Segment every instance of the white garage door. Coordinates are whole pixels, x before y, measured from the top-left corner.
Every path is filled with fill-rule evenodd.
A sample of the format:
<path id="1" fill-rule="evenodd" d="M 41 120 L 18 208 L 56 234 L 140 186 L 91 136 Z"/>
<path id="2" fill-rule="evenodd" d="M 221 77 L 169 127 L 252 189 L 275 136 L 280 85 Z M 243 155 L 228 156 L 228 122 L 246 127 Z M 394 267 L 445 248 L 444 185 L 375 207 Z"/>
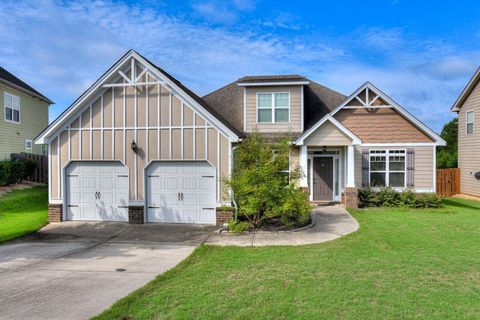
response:
<path id="1" fill-rule="evenodd" d="M 147 222 L 183 223 L 216 224 L 215 168 L 205 161 L 174 161 L 172 162 L 153 162 L 147 170 Z"/>
<path id="2" fill-rule="evenodd" d="M 129 187 L 128 169 L 119 162 L 85 162 L 80 161 L 71 163 L 66 171 L 66 220 L 112 221 L 128 221 L 128 209 Z"/>

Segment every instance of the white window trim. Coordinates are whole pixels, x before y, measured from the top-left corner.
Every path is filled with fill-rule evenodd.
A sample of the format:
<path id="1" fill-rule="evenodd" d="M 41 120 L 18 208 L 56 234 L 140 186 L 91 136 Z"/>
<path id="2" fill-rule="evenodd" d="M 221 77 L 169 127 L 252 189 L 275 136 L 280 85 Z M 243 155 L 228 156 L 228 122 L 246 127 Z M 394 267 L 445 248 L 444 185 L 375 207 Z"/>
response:
<path id="1" fill-rule="evenodd" d="M 475 124 L 474 126 L 475 120 L 475 112 L 473 111 L 467 111 L 466 114 L 466 120 L 465 118 L 466 124 L 466 135 L 473 135 L 475 132 Z M 468 114 L 472 113 L 472 120 L 470 123 L 468 120 Z M 468 125 L 471 124 L 472 126 L 472 131 L 470 134 L 468 131 Z"/>
<path id="2" fill-rule="evenodd" d="M 28 153 L 33 153 L 33 143 L 32 139 L 25 139 L 25 152 Z M 30 148 L 28 148 L 27 146 L 28 142 L 30 144 Z M 29 150 L 30 149 L 30 152 Z"/>
<path id="3" fill-rule="evenodd" d="M 257 92 L 256 95 L 256 123 L 259 124 L 271 123 L 278 124 L 285 124 L 290 123 L 291 115 L 291 96 L 290 91 L 286 91 L 288 92 Z M 288 107 L 281 107 L 277 108 L 275 105 L 275 95 L 278 94 L 288 94 Z M 269 108 L 265 108 L 259 107 L 259 95 L 263 95 L 261 94 L 270 94 L 271 96 L 271 107 Z M 276 122 L 275 115 L 275 111 L 276 109 L 283 110 L 287 109 L 288 111 L 288 121 L 284 122 Z M 267 110 L 270 109 L 272 113 L 271 120 L 270 122 L 260 122 L 259 119 L 259 109 Z"/>
<path id="4" fill-rule="evenodd" d="M 41 154 L 44 155 L 48 155 L 48 144 L 42 144 L 41 147 Z"/>
<path id="5" fill-rule="evenodd" d="M 4 92 L 4 121 L 8 123 L 19 124 L 21 123 L 20 98 L 20 97 L 7 92 Z M 12 105 L 11 107 L 7 107 L 7 102 L 6 104 L 7 96 L 10 96 L 13 103 L 13 99 L 18 99 L 18 107 L 16 107 Z M 19 120 L 18 122 L 13 120 L 13 110 L 14 110 L 18 111 L 19 115 Z M 12 120 L 8 120 L 6 116 L 7 112 L 6 113 L 7 108 L 12 110 Z"/>
<path id="6" fill-rule="evenodd" d="M 390 187 L 390 185 L 389 177 L 390 173 L 404 173 L 404 183 L 403 187 L 392 187 L 390 188 L 397 189 L 405 189 L 407 186 L 407 149 L 393 149 L 389 150 L 381 149 L 372 149 L 369 153 L 369 172 L 368 174 L 369 184 L 371 187 L 371 172 L 372 174 L 371 165 L 371 157 L 378 156 L 385 156 L 386 160 L 386 165 L 385 170 L 376 170 L 372 172 L 377 173 L 385 173 L 385 187 Z M 405 160 L 404 163 L 404 171 L 394 170 L 390 170 L 389 165 L 389 157 L 395 155 L 399 156 L 403 156 Z M 401 151 L 404 152 L 399 154 L 397 153 L 390 153 L 394 151 Z M 383 151 L 386 153 L 375 153 L 375 151 Z M 375 186 L 374 188 L 379 188 Z"/>

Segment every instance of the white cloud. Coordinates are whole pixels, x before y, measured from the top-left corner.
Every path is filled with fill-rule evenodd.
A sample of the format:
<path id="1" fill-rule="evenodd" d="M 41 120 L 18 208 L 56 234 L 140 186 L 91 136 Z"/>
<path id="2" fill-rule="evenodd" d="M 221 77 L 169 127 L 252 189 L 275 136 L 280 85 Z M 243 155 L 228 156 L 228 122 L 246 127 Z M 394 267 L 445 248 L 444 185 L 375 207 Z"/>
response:
<path id="1" fill-rule="evenodd" d="M 300 73 L 347 95 L 368 79 L 435 129 L 440 130 L 442 123 L 453 115 L 447 111 L 475 68 L 473 61 L 478 61 L 480 51 L 460 49 L 441 40 L 421 38 L 417 35 L 408 34 L 402 29 L 358 29 L 346 34 L 328 36 L 311 30 L 291 37 L 272 34 L 262 29 L 261 24 L 245 30 L 200 24 L 191 21 L 183 16 L 172 16 L 160 12 L 158 8 L 129 5 L 116 1 L 92 1 L 60 2 L 45 0 L 36 2 L 7 0 L 0 3 L 0 63 L 58 103 L 51 112 L 52 117 L 56 116 L 128 49 L 133 48 L 155 62 L 199 94 L 204 94 L 244 75 L 259 74 Z M 238 11 L 254 10 L 256 2 L 247 0 L 238 0 L 224 8 L 233 14 L 227 20 L 236 19 Z M 204 13 L 213 12 L 208 2 L 194 2 L 193 7 L 203 4 Z M 290 17 L 294 22 L 298 17 Z"/>

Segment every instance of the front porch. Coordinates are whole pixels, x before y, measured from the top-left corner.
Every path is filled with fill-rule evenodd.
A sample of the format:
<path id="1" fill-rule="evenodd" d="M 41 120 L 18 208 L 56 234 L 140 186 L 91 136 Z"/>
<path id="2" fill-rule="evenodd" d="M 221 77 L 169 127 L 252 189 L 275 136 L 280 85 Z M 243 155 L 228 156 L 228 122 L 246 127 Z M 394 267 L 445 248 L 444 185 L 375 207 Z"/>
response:
<path id="1" fill-rule="evenodd" d="M 300 149 L 299 160 L 299 164 L 302 175 L 300 182 L 300 187 L 308 191 L 310 202 L 342 202 L 348 207 L 357 207 L 357 191 L 355 181 L 355 146 L 361 144 L 361 140 L 330 116 L 326 116 L 323 120 L 318 123 L 298 139 L 295 143 Z"/>

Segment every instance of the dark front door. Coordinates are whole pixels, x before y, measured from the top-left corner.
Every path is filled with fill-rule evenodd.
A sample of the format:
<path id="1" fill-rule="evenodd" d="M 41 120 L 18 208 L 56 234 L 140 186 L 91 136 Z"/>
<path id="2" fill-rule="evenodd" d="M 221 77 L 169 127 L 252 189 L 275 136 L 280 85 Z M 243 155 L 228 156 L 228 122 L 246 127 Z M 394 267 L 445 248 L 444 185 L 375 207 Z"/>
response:
<path id="1" fill-rule="evenodd" d="M 313 157 L 313 201 L 333 201 L 333 157 Z"/>

